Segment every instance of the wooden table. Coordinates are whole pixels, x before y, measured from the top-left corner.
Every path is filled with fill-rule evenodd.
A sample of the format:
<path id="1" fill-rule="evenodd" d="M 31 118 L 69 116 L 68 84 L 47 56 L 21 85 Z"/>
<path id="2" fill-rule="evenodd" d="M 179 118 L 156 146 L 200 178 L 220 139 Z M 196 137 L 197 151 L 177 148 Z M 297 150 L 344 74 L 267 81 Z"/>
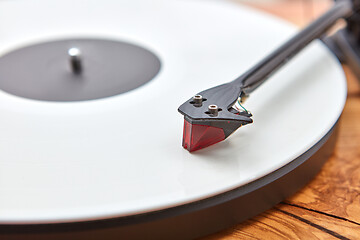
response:
<path id="1" fill-rule="evenodd" d="M 232 228 L 204 238 L 204 240 L 220 239 L 224 240 L 237 239 L 360 239 L 360 113 L 360 83 L 346 66 L 344 68 L 348 82 L 348 97 L 346 106 L 340 121 L 340 127 L 339 138 L 334 153 L 324 166 L 321 172 L 305 187 L 293 196 L 267 211 Z M 304 14 L 299 12 L 299 7 L 305 9 L 311 9 L 315 16 L 324 10 L 330 3 L 322 1 L 301 3 L 297 1 L 278 1 L 274 3 L 255 6 L 285 18 L 299 25 L 304 25 Z M 305 14 L 309 18 L 313 17 L 312 14 Z"/>

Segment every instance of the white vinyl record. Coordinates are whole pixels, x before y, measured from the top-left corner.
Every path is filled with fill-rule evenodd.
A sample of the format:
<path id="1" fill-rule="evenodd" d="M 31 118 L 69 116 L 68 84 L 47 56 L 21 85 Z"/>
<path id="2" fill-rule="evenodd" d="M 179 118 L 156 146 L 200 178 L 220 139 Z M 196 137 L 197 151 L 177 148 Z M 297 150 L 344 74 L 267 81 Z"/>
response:
<path id="1" fill-rule="evenodd" d="M 138 88 L 116 96 L 94 100 L 73 102 L 56 102 L 32 100 L 0 91 L 0 224 L 62 223 L 119 217 L 156 211 L 182 205 L 217 195 L 254 181 L 280 168 L 299 156 L 325 136 L 336 123 L 343 109 L 346 98 L 346 82 L 340 63 L 321 42 L 316 41 L 310 45 L 250 96 L 244 106 L 253 113 L 254 123 L 241 128 L 226 140 L 210 147 L 191 153 L 182 148 L 183 116 L 176 109 L 185 101 L 202 90 L 233 80 L 297 31 L 293 26 L 275 18 L 229 1 L 179 0 L 107 0 L 99 1 L 81 0 L 75 1 L 15 0 L 0 2 L 0 56 L 20 47 L 50 40 L 80 37 L 92 37 L 123 41 L 141 46 L 153 52 L 161 60 L 161 69 L 154 79 Z"/>

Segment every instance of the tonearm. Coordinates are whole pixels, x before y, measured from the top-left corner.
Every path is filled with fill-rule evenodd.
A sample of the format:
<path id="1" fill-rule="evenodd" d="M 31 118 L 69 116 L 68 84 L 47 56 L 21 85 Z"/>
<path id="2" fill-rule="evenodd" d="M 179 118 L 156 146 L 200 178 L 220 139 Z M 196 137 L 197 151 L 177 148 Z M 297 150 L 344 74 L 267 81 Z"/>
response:
<path id="1" fill-rule="evenodd" d="M 360 0 L 340 0 L 335 2 L 331 9 L 310 24 L 239 77 L 232 81 L 200 92 L 181 105 L 178 110 L 184 117 L 183 147 L 191 152 L 212 145 L 225 139 L 242 126 L 252 123 L 252 114 L 241 105 L 249 95 L 270 77 L 274 73 L 285 64 L 294 56 L 315 39 L 321 39 L 333 50 L 340 60 L 348 64 L 360 80 L 360 53 L 359 49 L 360 37 L 360 16 L 359 12 L 360 4 Z M 325 35 L 328 31 L 339 19 L 344 19 L 347 23 L 345 27 L 339 30 L 334 34 L 330 36 Z"/>

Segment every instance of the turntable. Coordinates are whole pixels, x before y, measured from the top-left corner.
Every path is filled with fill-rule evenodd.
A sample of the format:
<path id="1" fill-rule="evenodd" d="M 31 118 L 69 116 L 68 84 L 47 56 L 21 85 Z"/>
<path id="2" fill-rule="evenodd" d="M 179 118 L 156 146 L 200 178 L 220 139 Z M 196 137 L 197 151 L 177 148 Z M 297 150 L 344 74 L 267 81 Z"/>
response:
<path id="1" fill-rule="evenodd" d="M 232 132 L 211 122 L 229 112 L 228 105 L 221 106 L 211 97 L 228 98 L 228 91 L 205 96 L 203 91 L 236 79 L 292 36 L 299 31 L 288 23 L 229 1 L 107 0 L 95 2 L 87 0 L 71 1 L 19 0 L 0 2 L 0 115 L 1 134 L 0 139 L 0 234 L 5 239 L 145 239 L 188 239 L 206 235 L 247 219 L 269 208 L 294 193 L 312 179 L 332 152 L 336 139 L 337 125 L 346 100 L 346 80 L 338 59 L 322 41 L 309 39 L 309 44 L 280 61 L 276 71 L 267 71 L 266 80 L 251 86 L 254 91 L 236 92 L 232 103 L 239 114 L 234 114 L 234 119 L 244 119 Z M 204 119 L 180 107 L 180 111 L 185 117 L 185 122 L 176 109 L 183 103 L 198 109 L 208 109 Z M 338 8 L 332 11 L 333 22 L 339 18 L 350 16 L 350 5 L 337 4 Z M 330 37 L 325 42 L 335 50 L 339 42 Z M 196 133 L 199 128 L 203 133 L 196 142 Z M 224 137 L 218 139 L 217 131 L 223 131 Z"/>

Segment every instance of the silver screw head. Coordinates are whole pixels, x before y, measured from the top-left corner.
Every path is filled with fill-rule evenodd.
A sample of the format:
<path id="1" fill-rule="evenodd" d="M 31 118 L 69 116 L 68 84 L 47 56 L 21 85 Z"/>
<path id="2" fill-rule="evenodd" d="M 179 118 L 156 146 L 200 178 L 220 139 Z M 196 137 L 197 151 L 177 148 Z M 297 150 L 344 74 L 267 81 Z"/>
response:
<path id="1" fill-rule="evenodd" d="M 208 111 L 212 114 L 217 114 L 219 109 L 217 105 L 211 104 L 213 105 L 209 105 L 208 107 Z"/>
<path id="2" fill-rule="evenodd" d="M 203 97 L 200 95 L 195 95 L 193 98 L 194 103 L 197 104 L 201 104 L 203 101 Z"/>

